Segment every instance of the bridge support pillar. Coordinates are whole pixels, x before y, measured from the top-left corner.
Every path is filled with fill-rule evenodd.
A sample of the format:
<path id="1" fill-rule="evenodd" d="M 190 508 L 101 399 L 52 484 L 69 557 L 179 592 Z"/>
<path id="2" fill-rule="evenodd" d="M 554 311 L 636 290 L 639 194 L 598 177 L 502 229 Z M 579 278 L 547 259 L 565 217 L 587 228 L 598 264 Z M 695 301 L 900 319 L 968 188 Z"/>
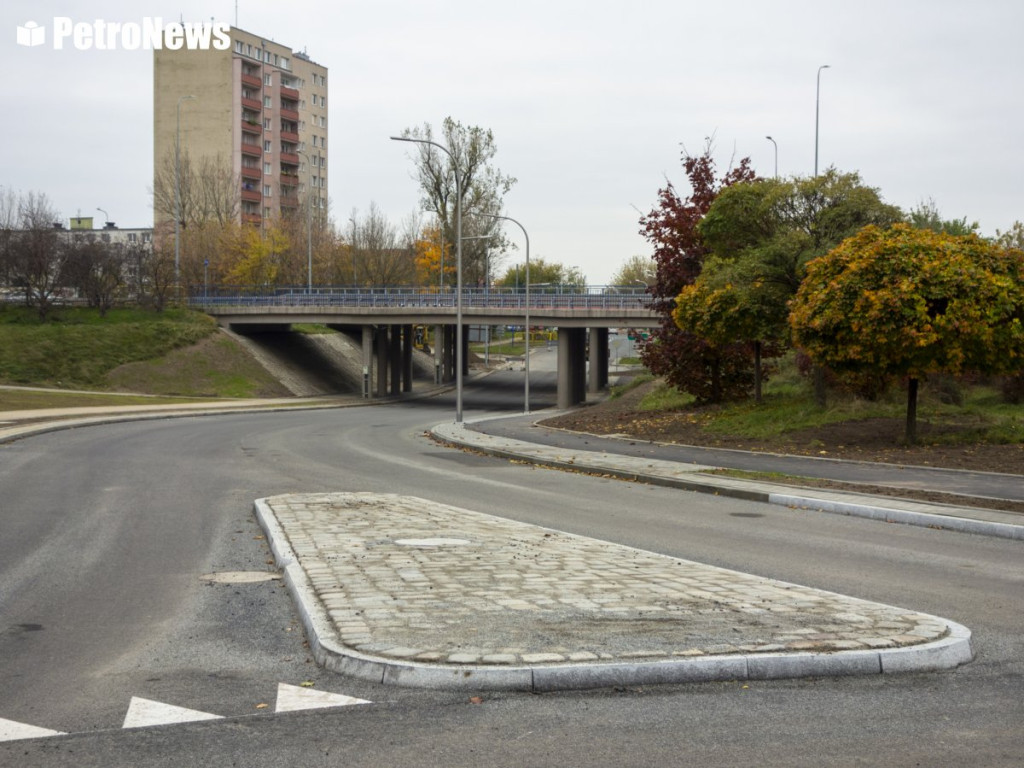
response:
<path id="1" fill-rule="evenodd" d="M 389 358 L 388 337 L 388 326 L 384 325 L 380 325 L 376 327 L 375 339 L 376 355 L 376 375 L 375 379 L 376 387 L 376 396 L 381 398 L 386 397 L 388 390 L 388 362 Z"/>
<path id="2" fill-rule="evenodd" d="M 363 398 L 370 398 L 372 389 L 373 341 L 374 326 L 370 325 L 365 325 L 361 327 L 362 333 L 362 394 Z"/>
<path id="3" fill-rule="evenodd" d="M 445 326 L 437 325 L 434 328 L 434 362 L 435 370 L 434 381 L 435 385 L 440 385 L 444 379 L 444 354 Z"/>
<path id="4" fill-rule="evenodd" d="M 401 346 L 402 362 L 401 377 L 401 392 L 408 393 L 412 391 L 413 369 L 413 348 L 415 343 L 414 328 L 412 325 L 402 325 L 401 330 L 402 343 Z"/>
<path id="5" fill-rule="evenodd" d="M 586 329 L 566 328 L 558 327 L 558 367 L 557 404 L 560 409 L 566 409 L 585 401 L 586 397 Z"/>
<path id="6" fill-rule="evenodd" d="M 589 329 L 589 354 L 588 391 L 592 393 L 600 392 L 608 386 L 609 357 L 609 328 L 595 327 Z"/>
<path id="7" fill-rule="evenodd" d="M 402 366 L 403 358 L 402 341 L 402 326 L 394 325 L 389 325 L 386 330 L 389 336 L 388 351 L 390 374 L 389 394 L 399 394 L 402 390 Z"/>
<path id="8" fill-rule="evenodd" d="M 443 381 L 447 383 L 455 380 L 455 327 L 451 325 L 445 325 L 443 335 Z"/>

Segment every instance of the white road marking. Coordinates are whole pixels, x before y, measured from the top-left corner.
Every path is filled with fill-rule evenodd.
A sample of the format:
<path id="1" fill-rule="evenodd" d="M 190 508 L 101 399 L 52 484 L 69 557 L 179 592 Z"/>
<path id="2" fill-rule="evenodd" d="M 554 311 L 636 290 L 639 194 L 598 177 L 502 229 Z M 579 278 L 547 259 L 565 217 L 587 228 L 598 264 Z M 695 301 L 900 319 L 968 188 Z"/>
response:
<path id="1" fill-rule="evenodd" d="M 0 742 L 6 741 L 64 735 L 64 732 L 52 730 L 0 718 Z"/>
<path id="2" fill-rule="evenodd" d="M 345 695 L 280 683 L 278 687 L 277 702 L 275 712 L 280 713 L 312 709 L 336 707 L 370 703 L 369 701 Z"/>
<path id="3" fill-rule="evenodd" d="M 217 719 L 222 719 L 222 716 L 176 706 L 137 697 L 132 697 L 122 728 L 134 728 L 166 724 L 192 722 Z"/>

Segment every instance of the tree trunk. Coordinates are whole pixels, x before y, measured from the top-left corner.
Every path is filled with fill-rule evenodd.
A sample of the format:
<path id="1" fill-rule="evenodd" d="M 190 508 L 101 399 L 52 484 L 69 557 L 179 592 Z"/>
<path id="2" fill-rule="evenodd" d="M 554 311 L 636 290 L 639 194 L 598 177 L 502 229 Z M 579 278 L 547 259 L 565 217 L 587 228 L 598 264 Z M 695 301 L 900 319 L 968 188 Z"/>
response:
<path id="1" fill-rule="evenodd" d="M 721 358 L 716 352 L 711 359 L 711 402 L 715 404 L 721 403 L 723 398 L 721 379 Z"/>
<path id="2" fill-rule="evenodd" d="M 908 395 L 905 440 L 908 445 L 915 445 L 917 435 L 916 422 L 919 380 L 915 377 L 911 377 L 908 382 Z"/>
<path id="3" fill-rule="evenodd" d="M 762 363 L 761 358 L 762 346 L 760 341 L 754 341 L 755 365 L 755 402 L 760 405 L 762 401 Z"/>
<path id="4" fill-rule="evenodd" d="M 813 370 L 814 394 L 816 405 L 820 408 L 825 408 L 827 405 L 827 398 L 825 382 L 825 373 L 823 367 L 819 365 L 814 365 Z"/>

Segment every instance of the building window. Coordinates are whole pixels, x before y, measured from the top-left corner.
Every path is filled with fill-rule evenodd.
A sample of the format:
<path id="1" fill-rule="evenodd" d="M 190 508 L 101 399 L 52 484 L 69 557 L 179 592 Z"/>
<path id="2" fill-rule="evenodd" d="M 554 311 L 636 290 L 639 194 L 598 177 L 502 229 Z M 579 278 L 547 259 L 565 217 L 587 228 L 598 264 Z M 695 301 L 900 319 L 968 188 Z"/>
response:
<path id="1" fill-rule="evenodd" d="M 272 86 L 272 75 L 268 73 L 269 74 L 265 74 L 264 78 L 264 82 L 266 86 Z"/>
<path id="2" fill-rule="evenodd" d="M 270 218 L 272 214 L 271 209 L 270 207 L 264 207 L 263 212 L 263 218 L 268 219 Z"/>
<path id="3" fill-rule="evenodd" d="M 280 65 L 281 69 L 288 70 L 290 69 L 290 63 L 288 57 L 280 57 Z"/>
<path id="4" fill-rule="evenodd" d="M 265 140 L 264 143 L 264 152 L 268 153 L 272 151 L 272 142 L 269 140 Z"/>
<path id="5" fill-rule="evenodd" d="M 272 122 L 271 118 L 264 118 L 264 129 L 267 130 L 271 130 L 272 128 Z"/>
<path id="6" fill-rule="evenodd" d="M 263 173 L 266 175 L 271 175 L 273 171 L 272 170 L 272 164 L 268 162 L 265 162 L 263 168 Z"/>
<path id="7" fill-rule="evenodd" d="M 272 187 L 269 185 L 263 185 L 263 197 L 272 197 Z"/>
<path id="8" fill-rule="evenodd" d="M 244 43 L 240 40 L 235 40 L 235 49 L 236 53 L 240 54 L 244 54 Z"/>
<path id="9" fill-rule="evenodd" d="M 267 63 L 271 63 L 271 57 L 272 55 L 270 51 L 264 49 L 263 54 L 264 62 Z"/>
<path id="10" fill-rule="evenodd" d="M 264 107 L 267 108 L 271 108 L 272 106 L 272 100 L 271 96 L 264 96 Z"/>

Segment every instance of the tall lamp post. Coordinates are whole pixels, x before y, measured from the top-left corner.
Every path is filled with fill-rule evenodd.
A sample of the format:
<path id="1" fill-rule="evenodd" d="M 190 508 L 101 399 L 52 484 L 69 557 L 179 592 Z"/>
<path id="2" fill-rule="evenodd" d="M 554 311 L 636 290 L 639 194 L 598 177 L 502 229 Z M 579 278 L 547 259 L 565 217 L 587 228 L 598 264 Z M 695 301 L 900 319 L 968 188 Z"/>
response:
<path id="1" fill-rule="evenodd" d="M 106 224 L 109 220 L 109 214 L 103 209 L 99 207 L 98 206 L 96 210 L 104 214 L 104 227 Z"/>
<path id="2" fill-rule="evenodd" d="M 830 65 L 822 65 L 817 69 L 816 88 L 816 107 L 815 130 L 815 148 L 814 175 L 816 178 L 818 174 L 818 153 L 819 131 L 820 99 L 820 81 L 821 71 L 826 68 L 830 68 Z"/>
<path id="3" fill-rule="evenodd" d="M 307 193 L 307 294 L 311 294 L 312 282 L 312 192 L 313 188 L 312 179 L 312 165 L 309 155 L 305 152 L 300 150 L 295 152 L 306 159 L 307 167 L 308 188 Z"/>
<path id="4" fill-rule="evenodd" d="M 457 163 L 452 152 L 444 146 L 430 140 L 407 137 L 399 137 L 391 136 L 391 140 L 429 145 L 441 150 L 450 158 L 454 173 L 456 185 L 456 269 L 457 273 L 456 300 L 456 410 L 455 421 L 458 425 L 463 422 L 463 330 L 462 319 L 463 311 L 462 236 L 462 182 Z"/>
<path id="5" fill-rule="evenodd" d="M 493 219 L 509 221 L 515 224 L 522 230 L 525 240 L 526 265 L 525 270 L 525 350 L 524 354 L 525 368 L 524 395 L 524 414 L 530 414 L 530 330 L 530 271 L 529 248 L 529 238 L 526 229 L 519 221 L 507 216 L 491 214 L 480 214 Z"/>
<path id="6" fill-rule="evenodd" d="M 769 136 L 765 136 L 767 140 L 771 141 L 774 146 L 774 176 L 776 180 L 778 177 L 778 148 L 777 143 L 770 134 Z"/>
<path id="7" fill-rule="evenodd" d="M 176 107 L 176 130 L 175 153 L 175 281 L 176 287 L 180 292 L 180 235 L 181 213 L 180 166 L 180 111 L 182 102 L 197 98 L 193 95 L 187 95 L 179 98 Z"/>

